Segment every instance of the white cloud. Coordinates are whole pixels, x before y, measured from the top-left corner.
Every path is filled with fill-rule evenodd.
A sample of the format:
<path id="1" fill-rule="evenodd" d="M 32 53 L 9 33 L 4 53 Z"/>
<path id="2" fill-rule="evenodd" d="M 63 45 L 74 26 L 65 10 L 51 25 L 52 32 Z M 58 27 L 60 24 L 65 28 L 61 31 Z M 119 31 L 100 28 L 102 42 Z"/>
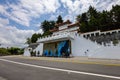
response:
<path id="1" fill-rule="evenodd" d="M 42 30 L 41 29 L 37 31 L 31 30 L 21 30 L 17 28 L 14 26 L 8 26 L 7 24 L 9 23 L 8 19 L 4 19 L 0 18 L 0 21 L 3 21 L 4 23 L 5 24 L 1 24 L 4 26 L 0 27 L 0 44 L 1 44 L 9 46 L 16 46 L 16 45 L 20 47 L 21 46 L 23 46 L 26 41 L 26 38 L 31 37 L 33 33 L 42 33 Z"/>
<path id="2" fill-rule="evenodd" d="M 7 19 L 0 18 L 0 27 L 1 27 L 5 26 L 9 24 L 9 20 Z"/>
<path id="3" fill-rule="evenodd" d="M 76 1 L 68 0 L 61 0 L 61 1 L 65 8 L 69 8 L 68 9 L 69 14 L 74 13 L 76 14 L 86 12 L 88 9 L 90 5 L 94 7 L 100 11 L 105 10 L 110 10 L 112 7 L 112 5 L 116 5 L 116 4 L 120 5 L 120 0 L 74 0 Z"/>
<path id="4" fill-rule="evenodd" d="M 67 20 L 74 21 L 75 19 L 73 15 L 72 14 L 72 17 L 71 14 L 67 15 L 63 18 L 65 22 Z"/>
<path id="5" fill-rule="evenodd" d="M 12 4 L 8 3 L 6 4 L 8 5 L 0 5 L 0 13 L 7 16 L 10 19 L 14 20 L 16 22 L 25 26 L 30 26 L 30 22 L 34 16 L 34 18 L 38 18 L 43 14 L 51 13 L 55 13 L 60 14 L 56 12 L 61 6 L 62 4 L 67 11 L 68 9 L 68 14 L 66 14 L 66 16 L 71 15 L 71 16 L 80 14 L 87 11 L 90 5 L 94 6 L 97 10 L 101 11 L 105 9 L 106 10 L 110 10 L 112 7 L 112 5 L 119 4 L 120 4 L 120 0 L 73 0 L 75 1 L 71 0 L 20 0 L 17 4 L 11 3 Z M 51 16 L 50 19 L 55 19 L 55 16 Z M 61 1 L 61 5 L 60 3 Z"/>
<path id="6" fill-rule="evenodd" d="M 6 11 L 7 7 L 7 6 L 0 5 L 0 14 L 6 15 L 9 16 L 9 13 Z"/>
<path id="7" fill-rule="evenodd" d="M 89 7 L 89 5 L 92 1 L 91 0 L 87 0 L 87 1 L 86 0 L 75 0 L 75 1 L 72 1 L 72 0 L 61 0 L 62 3 L 62 2 L 65 8 L 68 8 L 68 12 L 70 14 L 79 12 L 79 13 L 84 12 Z M 84 10 L 84 9 L 86 9 Z M 80 11 L 80 12 L 79 11 Z"/>
<path id="8" fill-rule="evenodd" d="M 40 29 L 34 33 L 41 33 L 42 34 L 43 33 L 42 29 Z"/>
<path id="9" fill-rule="evenodd" d="M 54 20 L 55 21 L 57 17 L 57 15 L 52 14 L 49 19 L 50 20 Z"/>
<path id="10" fill-rule="evenodd" d="M 1 5 L 0 6 L 0 13 L 3 13 L 1 14 L 5 13 L 5 7 Z"/>
<path id="11" fill-rule="evenodd" d="M 29 23 L 31 19 L 28 15 L 25 14 L 27 13 L 20 11 L 13 11 L 11 14 L 11 19 L 15 20 L 17 22 L 23 24 L 21 25 L 29 26 L 30 24 Z"/>
<path id="12" fill-rule="evenodd" d="M 34 16 L 34 18 L 38 18 L 42 15 L 40 14 L 53 13 L 59 8 L 60 5 L 58 0 L 21 0 L 18 2 L 18 4 L 11 3 L 13 4 L 7 3 L 7 5 L 0 5 L 0 13 L 6 16 L 10 19 L 15 21 L 16 22 L 25 26 L 30 26 L 30 22 Z"/>
<path id="13" fill-rule="evenodd" d="M 75 1 L 69 0 L 61 0 L 62 5 L 63 3 L 64 8 L 67 8 L 68 10 L 68 14 L 64 17 L 70 19 L 71 21 L 71 18 L 73 22 L 75 18 L 74 16 L 78 15 L 79 14 L 83 13 L 87 11 L 90 5 L 96 8 L 98 11 L 106 10 L 110 11 L 108 10 L 112 9 L 112 5 L 116 5 L 116 4 L 120 5 L 120 0 L 73 0 Z"/>

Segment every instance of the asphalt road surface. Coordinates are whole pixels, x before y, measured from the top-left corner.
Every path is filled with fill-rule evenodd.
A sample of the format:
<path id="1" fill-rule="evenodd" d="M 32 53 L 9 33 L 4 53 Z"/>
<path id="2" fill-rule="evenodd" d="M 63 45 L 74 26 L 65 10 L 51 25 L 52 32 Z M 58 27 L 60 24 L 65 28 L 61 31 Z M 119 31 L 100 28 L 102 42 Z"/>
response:
<path id="1" fill-rule="evenodd" d="M 51 61 L 43 60 L 37 60 L 27 59 L 15 57 L 9 57 L 3 58 L 5 57 L 0 57 L 0 80 L 120 80 L 120 66 L 111 66 L 95 64 L 82 64 L 78 63 L 62 62 Z"/>

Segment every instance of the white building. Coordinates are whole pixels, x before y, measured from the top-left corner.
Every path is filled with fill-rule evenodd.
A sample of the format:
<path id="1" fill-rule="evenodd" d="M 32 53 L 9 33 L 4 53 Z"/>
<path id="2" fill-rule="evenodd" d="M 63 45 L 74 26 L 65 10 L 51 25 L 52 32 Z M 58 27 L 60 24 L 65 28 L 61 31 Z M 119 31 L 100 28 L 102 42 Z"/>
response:
<path id="1" fill-rule="evenodd" d="M 119 38 L 120 36 L 120 30 L 115 30 L 103 32 L 99 31 L 99 30 L 97 31 L 85 33 L 80 33 L 80 30 L 78 33 L 79 28 L 79 24 L 77 23 L 72 24 L 68 19 L 67 21 L 59 24 L 57 24 L 57 28 L 55 28 L 49 31 L 53 32 L 53 34 L 49 36 L 43 37 L 45 38 L 41 38 L 37 41 L 39 44 L 34 51 L 36 51 L 36 54 L 39 50 L 39 55 L 46 56 L 53 56 L 64 57 L 72 55 L 73 56 L 86 56 L 90 58 L 99 58 L 116 59 L 120 59 L 120 47 L 119 43 L 118 43 L 120 39 L 117 39 L 113 34 L 116 33 L 115 35 L 119 36 L 117 37 Z M 116 45 L 117 46 L 113 45 L 113 44 L 113 39 L 118 40 L 118 41 Z M 110 37 L 113 36 L 113 38 Z M 101 40 L 104 39 L 106 40 Z M 103 36 L 104 35 L 106 36 Z"/>

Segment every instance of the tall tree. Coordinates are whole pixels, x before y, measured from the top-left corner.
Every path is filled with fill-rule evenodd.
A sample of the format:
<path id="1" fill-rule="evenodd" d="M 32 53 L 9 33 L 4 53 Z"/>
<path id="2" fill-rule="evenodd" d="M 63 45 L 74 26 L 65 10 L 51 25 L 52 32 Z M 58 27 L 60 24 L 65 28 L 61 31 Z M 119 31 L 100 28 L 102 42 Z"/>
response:
<path id="1" fill-rule="evenodd" d="M 97 11 L 94 7 L 90 6 L 88 11 L 87 14 L 87 15 L 90 20 L 91 17 L 98 18 L 99 16 L 98 12 Z"/>
<path id="2" fill-rule="evenodd" d="M 82 13 L 82 14 L 77 16 L 76 20 L 80 23 L 83 22 L 87 22 L 88 20 L 87 13 Z"/>
<path id="3" fill-rule="evenodd" d="M 50 30 L 51 29 L 52 29 L 57 26 L 55 26 L 55 21 L 49 21 Z"/>
<path id="4" fill-rule="evenodd" d="M 88 23 L 89 25 L 90 31 L 93 31 L 98 30 L 98 25 L 99 27 L 98 20 L 93 16 L 92 15 Z"/>
<path id="5" fill-rule="evenodd" d="M 24 43 L 30 44 L 31 42 L 31 38 L 27 38 L 27 41 Z"/>
<path id="6" fill-rule="evenodd" d="M 103 31 L 107 30 L 111 30 L 110 29 L 112 23 L 110 15 L 111 14 L 107 11 L 102 10 L 104 11 L 100 13 L 99 24 L 99 29 Z"/>
<path id="7" fill-rule="evenodd" d="M 63 20 L 61 15 L 59 15 L 56 22 L 57 24 L 62 23 L 63 23 Z"/>
<path id="8" fill-rule="evenodd" d="M 44 32 L 48 31 L 50 28 L 50 26 L 49 21 L 46 20 L 42 22 L 41 25 L 42 28 Z"/>
<path id="9" fill-rule="evenodd" d="M 112 24 L 114 27 L 114 29 L 118 29 L 119 28 L 120 30 L 120 5 L 115 5 L 117 6 L 113 6 L 111 11 L 113 22 L 113 24 Z"/>
<path id="10" fill-rule="evenodd" d="M 89 28 L 89 31 L 93 31 L 98 30 L 99 25 L 99 21 L 100 15 L 98 11 L 97 13 L 97 11 L 94 7 L 90 6 L 88 11 L 87 14 L 88 18 L 88 22 L 89 26 L 88 24 Z"/>
<path id="11" fill-rule="evenodd" d="M 35 33 L 36 34 L 33 34 L 31 38 L 31 42 L 34 43 L 37 41 L 38 37 L 39 36 Z"/>
<path id="12" fill-rule="evenodd" d="M 49 30 L 54 28 L 55 26 L 55 21 L 50 21 L 44 20 L 46 21 L 43 21 L 41 25 L 44 32 L 50 31 Z"/>
<path id="13" fill-rule="evenodd" d="M 120 22 L 120 5 L 115 5 L 117 6 L 112 6 L 112 11 L 111 9 L 112 15 L 112 19 L 113 17 L 114 22 Z"/>
<path id="14" fill-rule="evenodd" d="M 85 22 L 81 22 L 80 30 L 82 33 L 87 32 L 88 32 L 88 28 L 86 23 Z"/>
<path id="15" fill-rule="evenodd" d="M 76 20 L 81 24 L 80 27 L 80 31 L 83 32 L 88 32 L 89 31 L 88 20 L 87 13 L 82 13 L 82 14 L 77 16 Z"/>
<path id="16" fill-rule="evenodd" d="M 83 22 L 87 22 L 88 20 L 87 13 L 82 13 L 80 21 Z"/>

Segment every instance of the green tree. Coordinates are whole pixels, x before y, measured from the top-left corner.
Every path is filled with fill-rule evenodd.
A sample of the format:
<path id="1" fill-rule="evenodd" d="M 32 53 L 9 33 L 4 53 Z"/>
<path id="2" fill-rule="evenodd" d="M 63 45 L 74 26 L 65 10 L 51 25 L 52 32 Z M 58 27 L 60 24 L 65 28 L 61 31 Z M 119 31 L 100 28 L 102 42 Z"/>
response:
<path id="1" fill-rule="evenodd" d="M 88 32 L 89 30 L 88 24 L 88 20 L 87 13 L 82 13 L 82 14 L 77 16 L 76 20 L 81 24 L 80 27 L 80 31 L 83 32 Z"/>
<path id="2" fill-rule="evenodd" d="M 50 25 L 49 21 L 46 20 L 42 22 L 41 25 L 43 31 L 45 32 L 49 30 L 50 29 Z"/>
<path id="3" fill-rule="evenodd" d="M 33 34 L 31 38 L 31 42 L 34 43 L 37 41 L 38 37 L 39 36 L 35 33 L 36 34 Z"/>
<path id="4" fill-rule="evenodd" d="M 103 31 L 108 30 L 112 29 L 110 28 L 112 23 L 112 20 L 110 16 L 112 15 L 107 11 L 104 11 L 100 13 L 99 24 L 99 29 Z"/>
<path id="5" fill-rule="evenodd" d="M 120 22 L 120 5 L 115 5 L 117 6 L 112 6 L 112 11 L 111 9 L 112 15 L 112 19 L 113 17 L 114 22 Z"/>
<path id="6" fill-rule="evenodd" d="M 99 23 L 97 19 L 93 16 L 92 15 L 89 22 L 88 22 L 90 30 L 91 31 L 99 30 L 98 29 Z"/>
<path id="7" fill-rule="evenodd" d="M 30 44 L 31 42 L 31 38 L 27 38 L 26 42 L 24 43 Z"/>
<path id="8" fill-rule="evenodd" d="M 82 22 L 80 27 L 80 31 L 84 33 L 85 31 L 86 33 L 88 29 L 87 28 L 87 24 L 86 26 L 85 22 Z"/>
<path id="9" fill-rule="evenodd" d="M 6 48 L 0 48 L 0 56 L 10 55 L 10 54 Z"/>
<path id="10" fill-rule="evenodd" d="M 48 29 L 54 29 L 52 28 L 57 27 L 55 25 L 55 21 L 49 21 L 49 24 L 50 28 Z"/>
<path id="11" fill-rule="evenodd" d="M 115 27 L 113 28 L 116 29 L 120 28 L 120 5 L 115 5 L 117 6 L 112 6 L 112 8 L 110 12 L 111 12 L 112 16 L 113 23 L 111 24 Z"/>
<path id="12" fill-rule="evenodd" d="M 9 51 L 12 55 L 16 55 L 19 54 L 20 50 L 20 48 L 12 47 L 8 49 L 8 53 Z"/>
<path id="13" fill-rule="evenodd" d="M 62 19 L 61 15 L 59 15 L 56 22 L 57 24 L 62 23 L 63 23 L 63 19 Z"/>
<path id="14" fill-rule="evenodd" d="M 43 33 L 43 36 L 47 36 L 53 34 L 49 31 L 47 31 Z"/>
<path id="15" fill-rule="evenodd" d="M 94 7 L 90 6 L 88 11 L 87 12 L 88 21 L 89 31 L 93 31 L 98 30 L 99 26 L 99 21 L 100 15 L 98 11 L 97 13 L 97 11 Z"/>
<path id="16" fill-rule="evenodd" d="M 81 22 L 85 22 L 85 24 L 88 20 L 87 13 L 82 13 L 80 20 Z"/>
<path id="17" fill-rule="evenodd" d="M 54 28 L 55 26 L 55 21 L 49 21 L 45 20 L 44 22 L 43 20 L 41 27 L 42 25 L 42 29 L 44 32 L 49 31 L 49 30 Z"/>
<path id="18" fill-rule="evenodd" d="M 90 20 L 91 17 L 98 18 L 99 18 L 99 15 L 97 11 L 94 7 L 90 6 L 88 12 L 87 10 L 87 15 Z"/>

